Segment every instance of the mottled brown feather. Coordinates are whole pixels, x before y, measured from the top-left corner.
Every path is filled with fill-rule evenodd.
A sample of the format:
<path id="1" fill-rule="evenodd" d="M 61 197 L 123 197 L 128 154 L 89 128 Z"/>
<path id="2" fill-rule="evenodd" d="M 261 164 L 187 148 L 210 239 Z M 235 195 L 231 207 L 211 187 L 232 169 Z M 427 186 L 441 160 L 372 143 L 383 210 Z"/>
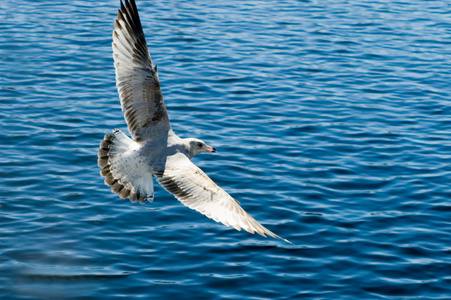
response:
<path id="1" fill-rule="evenodd" d="M 135 1 L 125 1 L 125 6 L 122 2 L 115 24 L 115 29 L 113 35 L 113 48 L 116 72 L 116 77 L 117 85 L 121 100 L 121 104 L 129 131 L 135 140 L 144 140 L 153 139 L 157 127 L 161 130 L 168 132 L 171 128 L 166 108 L 164 103 L 156 68 L 152 63 L 148 50 L 141 23 L 136 6 Z M 131 51 L 131 53 L 124 53 L 124 51 Z"/>

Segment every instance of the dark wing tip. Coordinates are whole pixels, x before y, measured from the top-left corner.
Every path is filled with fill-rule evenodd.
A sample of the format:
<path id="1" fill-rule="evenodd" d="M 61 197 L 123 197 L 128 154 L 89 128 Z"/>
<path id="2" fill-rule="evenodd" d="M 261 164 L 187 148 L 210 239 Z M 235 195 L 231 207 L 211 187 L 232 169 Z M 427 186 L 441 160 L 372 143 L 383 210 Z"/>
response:
<path id="1" fill-rule="evenodd" d="M 134 0 L 130 0 L 130 1 L 126 0 L 125 3 L 125 8 L 122 4 L 121 8 L 121 12 L 126 16 L 127 20 L 127 22 L 134 31 L 137 36 L 141 36 L 140 35 L 144 36 L 141 22 L 136 4 Z"/>

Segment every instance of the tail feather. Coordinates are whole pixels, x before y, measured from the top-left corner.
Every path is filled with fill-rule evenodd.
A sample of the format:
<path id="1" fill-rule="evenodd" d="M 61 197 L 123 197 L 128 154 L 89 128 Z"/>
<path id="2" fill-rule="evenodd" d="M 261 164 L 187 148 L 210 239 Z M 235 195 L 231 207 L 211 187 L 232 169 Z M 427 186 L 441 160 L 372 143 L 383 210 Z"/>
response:
<path id="1" fill-rule="evenodd" d="M 111 187 L 111 191 L 118 194 L 121 199 L 129 198 L 132 203 L 139 202 L 143 204 L 148 200 L 153 200 L 154 191 L 153 190 L 153 180 L 150 166 L 143 160 L 139 154 L 140 145 L 129 138 L 119 130 L 115 128 L 113 136 L 108 134 L 104 136 L 104 140 L 100 143 L 100 148 L 98 152 L 98 166 L 103 169 L 99 172 L 105 179 L 105 184 Z"/>

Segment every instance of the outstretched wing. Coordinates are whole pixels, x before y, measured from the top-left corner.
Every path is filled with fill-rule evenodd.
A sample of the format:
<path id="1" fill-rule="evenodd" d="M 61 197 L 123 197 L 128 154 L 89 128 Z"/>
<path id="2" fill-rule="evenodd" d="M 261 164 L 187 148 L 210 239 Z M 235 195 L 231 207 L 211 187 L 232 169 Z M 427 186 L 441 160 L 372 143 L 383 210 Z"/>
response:
<path id="1" fill-rule="evenodd" d="M 268 235 L 272 237 L 281 239 L 289 243 L 289 241 L 280 237 L 269 230 L 262 225 L 252 217 L 240 206 L 238 202 L 209 178 L 201 169 L 196 166 L 184 155 L 179 153 L 167 158 L 164 172 L 162 176 L 158 178 L 158 182 L 169 192 L 171 193 L 186 206 L 199 212 L 216 221 L 239 230 L 243 229 L 253 234 L 255 232 L 263 236 Z"/>
<path id="2" fill-rule="evenodd" d="M 160 88 L 159 80 L 156 66 L 153 65 L 146 43 L 136 5 L 134 0 L 125 0 L 125 7 L 121 0 L 121 8 L 115 21 L 115 28 L 113 32 L 113 41 L 112 46 L 113 50 L 114 64 L 116 71 L 116 83 L 120 97 L 122 109 L 131 135 L 136 141 L 156 139 L 161 135 L 166 135 L 171 128 L 167 112 Z"/>

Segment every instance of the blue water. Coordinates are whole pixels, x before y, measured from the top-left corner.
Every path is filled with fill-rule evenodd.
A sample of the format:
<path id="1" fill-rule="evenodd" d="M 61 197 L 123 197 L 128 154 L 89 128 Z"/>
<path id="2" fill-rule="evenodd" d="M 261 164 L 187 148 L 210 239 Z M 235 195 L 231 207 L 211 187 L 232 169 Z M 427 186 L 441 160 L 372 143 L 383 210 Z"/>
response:
<path id="1" fill-rule="evenodd" d="M 185 207 L 157 184 L 154 203 L 142 205 L 121 200 L 104 185 L 96 163 L 98 144 L 115 127 L 127 132 L 116 90 L 110 37 L 119 1 L 54 1 L 8 0 L 0 2 L 0 299 L 451 299 L 451 87 L 451 6 L 448 1 L 319 1 L 237 1 L 137 0 L 152 58 L 157 63 L 163 92 L 174 130 L 182 137 L 199 137 L 218 149 L 218 153 L 199 155 L 193 160 L 262 224 L 294 244 L 235 231 L 215 222 Z"/>

